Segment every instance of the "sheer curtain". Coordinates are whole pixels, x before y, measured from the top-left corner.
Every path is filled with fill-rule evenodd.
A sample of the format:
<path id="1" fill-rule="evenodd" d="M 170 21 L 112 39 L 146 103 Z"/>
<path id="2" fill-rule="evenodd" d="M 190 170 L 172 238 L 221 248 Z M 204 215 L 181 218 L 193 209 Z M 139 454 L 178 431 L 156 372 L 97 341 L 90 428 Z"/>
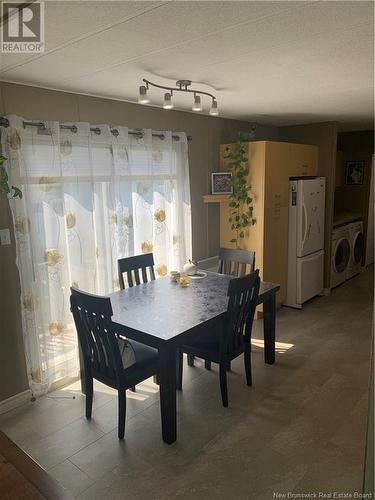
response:
<path id="1" fill-rule="evenodd" d="M 184 133 L 159 132 L 160 137 L 155 137 L 151 130 L 142 130 L 139 135 L 131 135 L 126 127 L 118 127 L 113 131 L 106 125 L 91 125 L 87 123 L 71 123 L 45 122 L 45 128 L 23 125 L 23 118 L 8 116 L 11 125 L 2 131 L 3 154 L 8 158 L 7 166 L 10 182 L 23 190 L 23 200 L 10 200 L 17 246 L 17 262 L 21 281 L 23 330 L 26 356 L 31 389 L 35 395 L 44 394 L 53 382 L 78 374 L 77 339 L 69 307 L 70 285 L 92 293 L 106 294 L 119 288 L 116 259 L 137 254 L 154 252 L 156 276 L 162 277 L 171 270 L 180 268 L 191 255 L 191 215 L 187 139 Z"/>

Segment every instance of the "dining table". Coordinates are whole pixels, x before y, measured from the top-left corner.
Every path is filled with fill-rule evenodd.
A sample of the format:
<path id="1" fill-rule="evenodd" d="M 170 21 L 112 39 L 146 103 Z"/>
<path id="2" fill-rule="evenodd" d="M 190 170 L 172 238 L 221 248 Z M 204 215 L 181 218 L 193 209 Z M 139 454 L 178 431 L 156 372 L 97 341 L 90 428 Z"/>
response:
<path id="1" fill-rule="evenodd" d="M 169 444 L 175 442 L 177 438 L 176 384 L 176 360 L 179 349 L 193 336 L 204 335 L 205 330 L 224 318 L 226 313 L 228 302 L 227 290 L 229 282 L 233 276 L 207 271 L 203 279 L 190 279 L 189 286 L 183 287 L 168 276 L 109 294 L 113 312 L 112 320 L 116 330 L 119 334 L 157 349 L 159 356 L 159 376 L 162 436 L 164 441 Z M 281 287 L 276 283 L 261 282 L 257 303 L 263 305 L 264 361 L 268 364 L 273 364 L 275 360 L 275 335 L 276 293 Z"/>

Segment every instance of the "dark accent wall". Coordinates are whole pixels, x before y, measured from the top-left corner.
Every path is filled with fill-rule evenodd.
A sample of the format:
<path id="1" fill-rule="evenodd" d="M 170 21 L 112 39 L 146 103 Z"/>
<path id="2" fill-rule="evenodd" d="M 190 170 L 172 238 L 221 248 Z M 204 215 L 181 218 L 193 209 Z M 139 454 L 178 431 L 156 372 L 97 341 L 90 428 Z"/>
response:
<path id="1" fill-rule="evenodd" d="M 341 185 L 336 187 L 335 194 L 335 201 L 334 203 L 336 212 L 357 212 L 361 214 L 364 225 L 364 233 L 366 239 L 369 204 L 372 156 L 374 153 L 374 131 L 359 131 L 342 133 L 338 134 L 337 149 L 340 154 L 341 161 L 337 168 L 341 169 L 340 175 Z M 345 185 L 345 166 L 347 160 L 364 160 L 365 164 L 363 184 L 357 186 L 349 185 Z"/>

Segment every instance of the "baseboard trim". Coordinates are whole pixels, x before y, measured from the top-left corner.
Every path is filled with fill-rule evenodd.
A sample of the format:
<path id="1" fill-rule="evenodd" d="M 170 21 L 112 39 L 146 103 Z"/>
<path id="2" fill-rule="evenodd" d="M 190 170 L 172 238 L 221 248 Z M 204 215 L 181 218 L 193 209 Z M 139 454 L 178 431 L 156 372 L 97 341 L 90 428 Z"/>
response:
<path id="1" fill-rule="evenodd" d="M 77 376 L 70 376 L 64 377 L 53 383 L 51 385 L 48 390 L 48 393 L 58 390 L 79 380 L 81 378 L 80 377 L 77 373 Z"/>
<path id="2" fill-rule="evenodd" d="M 13 396 L 2 401 L 0 401 L 0 415 L 5 413 L 11 410 L 23 405 L 31 400 L 32 394 L 30 389 L 27 390 Z"/>

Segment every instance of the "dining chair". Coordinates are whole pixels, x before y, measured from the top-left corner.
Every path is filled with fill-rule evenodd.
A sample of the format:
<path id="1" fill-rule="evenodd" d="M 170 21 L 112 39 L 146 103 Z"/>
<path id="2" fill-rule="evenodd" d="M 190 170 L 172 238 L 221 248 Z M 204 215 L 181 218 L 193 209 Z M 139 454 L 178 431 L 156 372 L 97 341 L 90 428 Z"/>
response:
<path id="1" fill-rule="evenodd" d="M 218 259 L 219 259 L 218 273 L 232 275 L 238 277 L 254 272 L 255 266 L 255 252 L 237 249 L 221 248 L 220 247 Z M 194 356 L 188 355 L 187 360 L 188 366 L 194 366 Z M 209 370 L 211 367 L 210 361 L 205 361 L 205 368 Z M 230 371 L 230 362 L 227 367 Z"/>
<path id="2" fill-rule="evenodd" d="M 148 282 L 150 280 L 155 280 L 154 263 L 153 253 L 149 253 L 125 258 L 118 260 L 118 272 L 120 287 L 121 289 L 125 289 L 124 273 L 126 273 L 128 287 L 132 287 L 139 284 Z"/>
<path id="3" fill-rule="evenodd" d="M 71 295 L 70 300 L 72 312 L 78 335 L 80 349 L 81 365 L 86 396 L 86 417 L 90 420 L 92 413 L 93 391 L 93 378 L 118 391 L 118 439 L 124 439 L 126 411 L 126 390 L 145 380 L 158 372 L 158 354 L 157 350 L 132 340 L 125 339 L 118 334 L 111 319 L 113 314 L 110 298 L 92 295 L 71 287 Z"/>
<path id="4" fill-rule="evenodd" d="M 251 361 L 251 334 L 254 316 L 260 284 L 259 270 L 248 275 L 230 280 L 228 288 L 228 305 L 226 315 L 223 321 L 212 326 L 210 330 L 202 331 L 200 335 L 193 339 L 180 350 L 178 358 L 178 374 L 177 389 L 182 390 L 183 352 L 203 359 L 207 361 L 219 364 L 220 384 L 223 407 L 228 407 L 227 374 L 228 363 L 243 353 L 247 385 L 252 386 Z"/>
<path id="5" fill-rule="evenodd" d="M 133 287 L 134 285 L 138 285 L 142 283 L 146 283 L 150 280 L 155 280 L 154 263 L 153 253 L 148 253 L 120 259 L 118 259 L 118 273 L 120 289 L 125 289 L 124 273 L 126 273 L 128 287 Z M 158 376 L 154 375 L 154 383 L 159 384 Z M 132 388 L 134 393 L 135 388 Z"/>
<path id="6" fill-rule="evenodd" d="M 251 251 L 236 249 L 220 248 L 219 253 L 219 262 L 218 273 L 223 274 L 230 274 L 237 277 L 244 276 L 247 274 L 254 272 L 255 266 L 255 252 Z"/>

